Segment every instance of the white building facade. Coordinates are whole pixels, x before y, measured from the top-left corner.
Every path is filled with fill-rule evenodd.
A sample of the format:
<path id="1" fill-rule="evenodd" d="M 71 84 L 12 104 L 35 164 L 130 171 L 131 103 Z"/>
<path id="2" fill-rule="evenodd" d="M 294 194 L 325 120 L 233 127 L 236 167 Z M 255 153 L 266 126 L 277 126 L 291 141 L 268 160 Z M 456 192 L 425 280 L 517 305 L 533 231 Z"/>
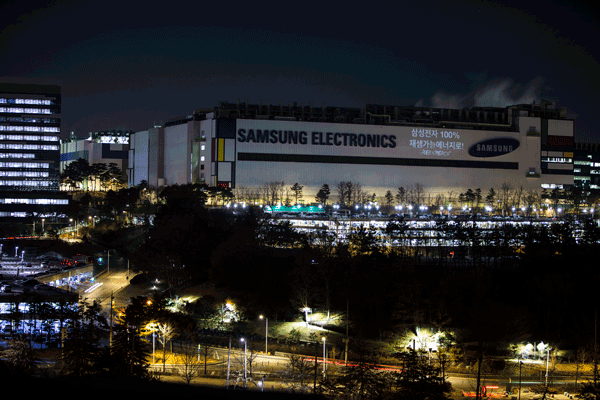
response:
<path id="1" fill-rule="evenodd" d="M 303 186 L 303 197 L 311 202 L 321 186 L 328 183 L 335 201 L 335 187 L 341 182 L 352 182 L 360 185 L 363 191 L 382 196 L 389 190 L 395 193 L 399 187 L 409 188 L 418 184 L 429 198 L 442 194 L 463 192 L 468 189 L 499 190 L 502 185 L 525 191 L 540 191 L 544 188 L 565 187 L 573 184 L 573 121 L 566 118 L 564 112 L 547 106 L 523 105 L 504 108 L 460 110 L 391 107 L 370 105 L 363 109 L 317 108 L 293 105 L 286 107 L 224 103 L 210 112 L 203 112 L 131 135 L 129 156 L 129 183 L 134 186 L 144 180 L 153 188 L 176 184 L 198 183 L 231 188 L 239 191 L 245 188 L 259 189 L 273 182 L 281 182 L 285 188 L 298 183 Z"/>

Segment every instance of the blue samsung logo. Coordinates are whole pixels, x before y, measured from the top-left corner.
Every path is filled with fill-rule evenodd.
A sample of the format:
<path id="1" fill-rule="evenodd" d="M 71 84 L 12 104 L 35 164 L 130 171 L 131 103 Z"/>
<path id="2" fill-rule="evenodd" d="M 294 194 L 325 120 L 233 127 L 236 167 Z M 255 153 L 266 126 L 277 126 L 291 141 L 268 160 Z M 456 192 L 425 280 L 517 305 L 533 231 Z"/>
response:
<path id="1" fill-rule="evenodd" d="M 474 144 L 468 149 L 468 154 L 474 157 L 495 157 L 507 154 L 512 152 L 520 146 L 520 142 L 513 138 L 503 137 L 505 138 L 497 138 L 485 140 Z"/>

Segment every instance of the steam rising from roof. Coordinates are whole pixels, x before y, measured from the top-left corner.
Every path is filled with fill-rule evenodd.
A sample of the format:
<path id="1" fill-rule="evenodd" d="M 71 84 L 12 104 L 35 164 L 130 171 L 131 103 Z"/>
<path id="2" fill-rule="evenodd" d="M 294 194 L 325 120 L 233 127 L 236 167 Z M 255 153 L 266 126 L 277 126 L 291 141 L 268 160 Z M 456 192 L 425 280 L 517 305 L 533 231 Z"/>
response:
<path id="1" fill-rule="evenodd" d="M 420 107 L 427 106 L 437 108 L 458 109 L 476 107 L 498 107 L 502 108 L 516 104 L 530 104 L 534 102 L 539 103 L 541 102 L 540 94 L 543 78 L 538 76 L 525 85 L 515 83 L 511 78 L 502 78 L 489 81 L 477 86 L 469 94 L 453 94 L 442 91 L 438 91 L 432 96 L 427 104 L 421 99 L 415 105 Z"/>

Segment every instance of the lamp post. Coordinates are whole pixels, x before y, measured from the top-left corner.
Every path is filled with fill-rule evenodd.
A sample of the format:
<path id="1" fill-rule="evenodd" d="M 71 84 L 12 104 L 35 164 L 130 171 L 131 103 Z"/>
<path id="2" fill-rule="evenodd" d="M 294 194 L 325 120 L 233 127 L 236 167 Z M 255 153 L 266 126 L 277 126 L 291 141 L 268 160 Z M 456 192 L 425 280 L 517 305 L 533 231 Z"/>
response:
<path id="1" fill-rule="evenodd" d="M 19 257 L 18 256 L 18 248 L 20 247 L 16 246 L 15 249 L 15 258 Z"/>
<path id="2" fill-rule="evenodd" d="M 155 339 L 156 323 L 154 322 L 150 322 L 147 326 L 152 332 L 152 350 L 153 364 L 155 364 Z"/>
<path id="3" fill-rule="evenodd" d="M 267 318 L 262 315 L 260 315 L 259 318 L 261 319 L 265 319 L 265 353 L 268 354 L 268 318 Z"/>
<path id="4" fill-rule="evenodd" d="M 247 344 L 244 338 L 239 339 L 244 343 L 244 389 L 246 389 L 247 385 L 247 355 L 246 357 L 247 351 Z"/>
<path id="5" fill-rule="evenodd" d="M 548 386 L 548 382 L 549 360 L 549 354 L 552 348 L 548 347 L 547 352 L 547 358 L 546 369 L 545 384 L 547 388 Z"/>
<path id="6" fill-rule="evenodd" d="M 323 379 L 325 379 L 326 375 L 326 338 L 324 337 L 322 337 L 323 345 Z"/>
<path id="7" fill-rule="evenodd" d="M 309 307 L 305 307 L 301 310 L 304 311 L 305 315 L 306 327 L 308 331 L 308 313 L 313 311 Z"/>

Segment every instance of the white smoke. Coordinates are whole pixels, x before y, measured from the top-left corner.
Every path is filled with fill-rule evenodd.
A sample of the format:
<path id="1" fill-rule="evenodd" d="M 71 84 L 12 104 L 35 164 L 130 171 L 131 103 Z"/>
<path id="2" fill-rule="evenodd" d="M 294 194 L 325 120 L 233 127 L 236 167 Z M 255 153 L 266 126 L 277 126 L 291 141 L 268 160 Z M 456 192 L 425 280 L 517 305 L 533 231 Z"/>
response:
<path id="1" fill-rule="evenodd" d="M 436 92 L 431 98 L 429 102 L 429 107 L 441 108 L 458 109 L 476 107 L 498 107 L 503 108 L 511 105 L 522 104 L 540 103 L 540 92 L 543 80 L 541 77 L 537 77 L 526 85 L 516 84 L 512 79 L 506 78 L 489 81 L 476 87 L 469 94 L 452 94 L 442 91 Z M 424 106 L 425 101 L 419 100 L 415 106 Z"/>

